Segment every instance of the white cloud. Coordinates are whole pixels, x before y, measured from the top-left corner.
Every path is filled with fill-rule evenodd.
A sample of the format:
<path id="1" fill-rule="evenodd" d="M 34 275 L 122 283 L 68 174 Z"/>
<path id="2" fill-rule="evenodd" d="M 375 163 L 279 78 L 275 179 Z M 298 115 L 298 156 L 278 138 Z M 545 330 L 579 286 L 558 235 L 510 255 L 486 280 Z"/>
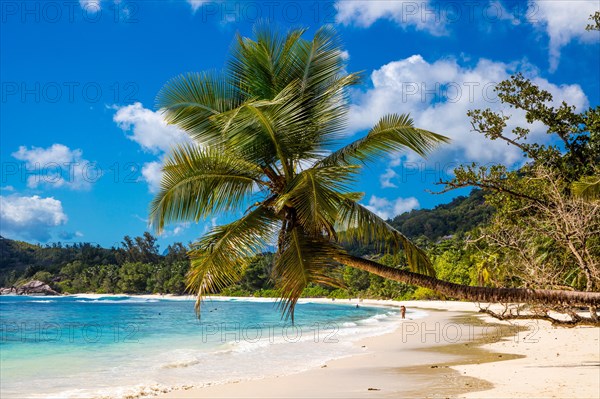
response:
<path id="1" fill-rule="evenodd" d="M 162 162 L 154 161 L 143 164 L 142 171 L 141 171 L 143 179 L 148 183 L 149 191 L 152 193 L 157 193 L 160 189 L 160 185 L 162 177 Z"/>
<path id="2" fill-rule="evenodd" d="M 15 236 L 27 239 L 33 239 L 41 241 L 47 241 L 51 236 L 51 229 L 66 223 L 68 219 L 62 208 L 62 203 L 52 197 L 43 198 L 36 195 L 29 197 L 14 195 L 9 196 L 0 196 L 0 217 L 1 223 L 0 228 L 2 235 Z"/>
<path id="3" fill-rule="evenodd" d="M 10 185 L 6 185 L 8 186 L 0 187 L 0 190 L 5 191 L 12 191 L 10 192 L 14 191 L 14 187 Z"/>
<path id="4" fill-rule="evenodd" d="M 20 146 L 18 150 L 11 155 L 16 159 L 24 161 L 28 176 L 27 181 L 28 187 L 32 188 L 36 188 L 41 185 L 45 185 L 55 188 L 65 187 L 74 190 L 82 190 L 89 189 L 92 183 L 98 180 L 101 176 L 101 172 L 95 163 L 89 161 L 83 158 L 83 152 L 79 149 L 72 150 L 67 146 L 60 144 L 54 144 L 48 148 L 36 147 L 32 146 L 30 149 L 24 146 Z"/>
<path id="5" fill-rule="evenodd" d="M 379 197 L 372 195 L 368 203 L 365 207 L 376 214 L 384 220 L 390 219 L 401 214 L 419 208 L 419 201 L 414 197 L 404 198 L 400 197 L 394 200 L 389 200 L 386 198 Z"/>
<path id="6" fill-rule="evenodd" d="M 383 115 L 391 113 L 410 113 L 416 126 L 448 136 L 453 140 L 449 145 L 444 145 L 429 157 L 427 167 L 412 165 L 427 170 L 445 170 L 449 164 L 472 162 L 486 163 L 497 162 L 513 165 L 523 161 L 522 154 L 502 141 L 491 141 L 472 131 L 466 112 L 471 109 L 488 108 L 512 115 L 508 123 L 509 130 L 516 126 L 525 126 L 526 122 L 523 112 L 502 106 L 492 90 L 495 84 L 510 77 L 517 70 L 524 70 L 534 83 L 553 94 L 555 105 L 564 100 L 581 110 L 589 103 L 580 85 L 556 85 L 539 76 L 536 69 L 525 63 L 508 64 L 482 59 L 473 66 L 461 66 L 456 59 L 442 59 L 429 63 L 418 54 L 404 59 L 391 62 L 372 72 L 372 89 L 355 92 L 349 115 L 350 119 L 349 127 L 352 132 L 365 130 L 373 126 Z M 414 153 L 395 155 L 389 167 L 400 166 L 400 156 L 406 161 L 415 163 L 424 161 Z M 547 140 L 543 127 L 539 125 L 532 125 L 532 137 L 538 140 Z M 381 177 L 381 184 L 391 188 L 393 175 L 388 169 Z"/>
<path id="7" fill-rule="evenodd" d="M 189 141 L 189 138 L 185 132 L 177 127 L 172 125 L 168 125 L 161 114 L 145 108 L 141 103 L 137 102 L 133 104 L 125 106 L 115 106 L 116 112 L 112 119 L 124 132 L 131 132 L 132 134 L 126 136 L 131 140 L 139 144 L 143 150 L 156 154 L 169 151 L 173 144 Z"/>
<path id="8" fill-rule="evenodd" d="M 490 32 L 497 28 L 496 21 L 506 21 L 516 26 L 526 21 L 541 29 L 549 37 L 549 51 L 550 71 L 554 71 L 559 63 L 561 48 L 574 40 L 585 42 L 597 42 L 600 38 L 600 33 L 585 31 L 589 16 L 600 9 L 599 0 L 529 0 L 522 5 L 517 2 L 504 2 L 496 0 L 481 3 L 475 2 L 462 4 L 458 2 L 443 2 L 427 0 L 422 1 L 406 0 L 337 0 L 335 4 L 336 12 L 336 22 L 343 25 L 352 25 L 366 29 L 379 20 L 387 20 L 395 23 L 404 28 L 412 28 L 440 36 L 448 33 L 447 27 L 461 19 L 476 18 L 480 22 L 490 22 L 486 26 Z"/>
<path id="9" fill-rule="evenodd" d="M 442 35 L 446 33 L 444 24 L 445 18 L 441 15 L 439 7 L 434 7 L 429 0 L 422 1 L 388 0 L 357 0 L 353 1 L 339 0 L 334 4 L 337 11 L 336 18 L 336 22 L 345 25 L 353 25 L 364 28 L 368 28 L 379 19 L 389 20 L 394 22 L 405 28 L 408 27 L 413 27 L 417 30 L 423 30 L 435 35 Z"/>
<path id="10" fill-rule="evenodd" d="M 203 4 L 208 2 L 208 0 L 186 0 L 189 5 L 191 6 L 193 14 L 194 13 L 203 5 Z"/>
<path id="11" fill-rule="evenodd" d="M 133 214 L 132 216 L 138 220 L 146 224 L 147 225 L 149 225 L 149 219 L 147 218 L 142 217 L 137 214 Z"/>
<path id="12" fill-rule="evenodd" d="M 397 174 L 391 167 L 386 169 L 385 174 L 384 172 L 381 176 L 380 174 L 380 179 L 381 187 L 384 188 L 394 188 L 398 186 L 392 182 L 392 178 L 393 179 L 397 177 Z M 389 165 L 392 166 L 394 165 Z"/>
<path id="13" fill-rule="evenodd" d="M 139 144 L 142 149 L 159 156 L 159 160 L 145 163 L 142 167 L 142 179 L 148 183 L 148 188 L 151 193 L 155 193 L 159 191 L 162 174 L 161 170 L 165 153 L 169 152 L 172 146 L 180 143 L 191 142 L 190 138 L 184 131 L 173 125 L 168 125 L 159 111 L 157 112 L 144 108 L 141 103 L 137 102 L 130 105 L 120 107 L 116 106 L 112 107 L 117 110 L 112 120 L 125 132 L 132 132 L 127 137 L 131 140 Z"/>
<path id="14" fill-rule="evenodd" d="M 589 22 L 588 17 L 595 12 L 600 10 L 600 5 L 598 0 L 574 0 L 568 1 L 530 0 L 527 16 L 532 23 L 545 31 L 549 38 L 549 53 L 550 71 L 555 71 L 559 63 L 561 48 L 574 40 L 578 40 L 582 42 L 589 42 L 598 41 L 600 37 L 600 33 L 586 31 L 585 28 Z"/>
<path id="15" fill-rule="evenodd" d="M 188 223 L 178 223 L 172 228 L 174 229 L 164 229 L 160 235 L 161 238 L 166 238 L 175 237 L 180 235 L 191 225 Z"/>

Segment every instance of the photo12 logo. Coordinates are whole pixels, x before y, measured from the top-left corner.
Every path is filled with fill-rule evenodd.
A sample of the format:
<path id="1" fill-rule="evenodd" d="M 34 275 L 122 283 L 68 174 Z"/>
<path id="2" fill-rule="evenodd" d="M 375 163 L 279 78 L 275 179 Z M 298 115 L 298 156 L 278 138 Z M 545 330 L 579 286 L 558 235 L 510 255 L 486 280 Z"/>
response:
<path id="1" fill-rule="evenodd" d="M 290 324 L 283 325 L 279 324 L 255 323 L 246 324 L 231 322 L 233 323 L 222 323 L 201 323 L 201 334 L 203 343 L 212 342 L 237 342 L 257 343 L 260 341 L 272 343 L 279 342 L 289 342 L 293 343 L 301 341 L 319 343 L 338 343 L 339 339 L 338 335 L 339 327 L 336 323 L 314 323 L 309 326 Z"/>
<path id="2" fill-rule="evenodd" d="M 57 81 L 44 82 L 38 81 L 31 82 L 17 81 L 4 81 L 1 85 L 1 101 L 3 104 L 12 102 L 31 103 L 39 104 L 42 103 L 83 103 L 96 104 L 101 102 L 114 104 L 117 103 L 132 103 L 138 101 L 137 97 L 139 90 L 139 85 L 135 82 L 120 82 L 102 83 L 91 81 L 80 82 L 78 81 L 65 81 L 61 82 Z"/>
<path id="3" fill-rule="evenodd" d="M 98 23 L 102 22 L 123 23 L 135 23 L 139 22 L 140 3 L 129 1 L 112 1 L 90 0 L 68 1 L 32 1 L 0 1 L 1 22 L 4 24 L 9 23 L 20 23 L 24 24 L 37 23 L 53 24 L 62 23 Z"/>
<path id="4" fill-rule="evenodd" d="M 422 343 L 433 344 L 455 344 L 461 342 L 473 342 L 485 340 L 492 340 L 497 341 L 504 337 L 511 337 L 515 343 L 523 343 L 527 344 L 539 342 L 539 325 L 533 321 L 526 323 L 521 326 L 512 324 L 502 325 L 478 325 L 452 322 L 448 323 L 432 322 L 423 321 L 419 322 L 408 321 L 401 324 L 400 329 L 401 339 L 403 343 L 416 340 Z"/>
<path id="5" fill-rule="evenodd" d="M 133 323 L 122 323 L 116 322 L 108 325 L 104 325 L 97 323 L 61 323 L 49 322 L 39 323 L 17 322 L 2 322 L 0 325 L 0 342 L 23 343 L 38 343 L 42 342 L 51 343 L 78 343 L 91 344 L 103 342 L 128 343 L 138 343 L 139 339 L 138 335 L 140 331 L 138 325 Z"/>
<path id="6" fill-rule="evenodd" d="M 3 185 L 7 184 L 24 183 L 31 188 L 46 185 L 57 187 L 81 188 L 97 182 L 102 178 L 110 179 L 114 183 L 121 183 L 130 184 L 143 182 L 143 165 L 136 162 L 117 162 L 104 166 L 96 162 L 82 160 L 82 162 L 59 162 L 35 163 L 15 161 L 1 163 L 0 172 L 0 181 Z"/>
<path id="7" fill-rule="evenodd" d="M 192 7 L 194 12 L 203 23 L 210 22 L 223 24 L 234 23 L 255 23 L 260 21 L 281 22 L 297 24 L 303 21 L 310 21 L 320 24 L 332 24 L 336 22 L 336 6 L 334 1 L 266 1 L 262 2 L 254 1 L 191 1 Z"/>

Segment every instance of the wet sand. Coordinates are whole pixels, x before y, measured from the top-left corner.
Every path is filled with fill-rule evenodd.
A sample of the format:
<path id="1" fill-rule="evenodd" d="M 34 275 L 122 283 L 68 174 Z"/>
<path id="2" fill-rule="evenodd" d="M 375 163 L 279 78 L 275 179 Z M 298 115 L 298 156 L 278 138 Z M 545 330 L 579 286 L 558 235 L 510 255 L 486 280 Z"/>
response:
<path id="1" fill-rule="evenodd" d="M 495 388 L 493 382 L 474 373 L 465 371 L 461 367 L 489 368 L 498 371 L 510 368 L 509 363 L 524 358 L 523 354 L 515 354 L 508 351 L 493 351 L 485 347 L 492 343 L 511 341 L 515 335 L 523 334 L 527 329 L 484 319 L 475 310 L 474 304 L 461 302 L 403 302 L 407 307 L 424 309 L 429 313 L 426 318 L 399 322 L 395 332 L 362 340 L 357 342 L 364 352 L 358 355 L 330 361 L 315 369 L 292 375 L 285 375 L 285 365 L 282 365 L 282 375 L 269 376 L 259 380 L 241 381 L 165 393 L 162 398 L 302 398 L 307 397 L 352 398 L 431 397 L 435 398 L 462 397 L 472 394 L 476 397 Z M 363 305 L 374 304 L 400 306 L 398 302 L 379 301 L 375 302 L 364 300 Z"/>

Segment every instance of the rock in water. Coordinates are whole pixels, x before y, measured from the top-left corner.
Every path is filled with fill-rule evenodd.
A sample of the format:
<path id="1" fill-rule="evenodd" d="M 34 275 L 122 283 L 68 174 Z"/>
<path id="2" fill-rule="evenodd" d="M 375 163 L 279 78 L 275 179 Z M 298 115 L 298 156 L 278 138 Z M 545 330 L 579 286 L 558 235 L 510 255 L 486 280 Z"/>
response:
<path id="1" fill-rule="evenodd" d="M 0 289 L 0 295 L 16 294 L 19 295 L 61 295 L 54 290 L 47 284 L 41 281 L 37 280 L 33 280 L 16 288 L 15 287 L 5 288 Z"/>

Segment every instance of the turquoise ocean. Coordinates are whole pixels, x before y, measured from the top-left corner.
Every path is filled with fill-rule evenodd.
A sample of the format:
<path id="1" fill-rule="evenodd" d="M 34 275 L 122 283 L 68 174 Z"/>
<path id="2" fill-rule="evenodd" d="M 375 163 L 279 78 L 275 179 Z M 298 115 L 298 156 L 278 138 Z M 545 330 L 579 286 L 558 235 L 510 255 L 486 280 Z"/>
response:
<path id="1" fill-rule="evenodd" d="M 362 349 L 352 343 L 359 339 L 392 331 L 396 328 L 399 316 L 396 309 L 391 308 L 350 305 L 341 300 L 330 303 L 312 303 L 308 299 L 297 304 L 294 324 L 282 318 L 276 302 L 269 300 L 244 300 L 240 299 L 208 300 L 203 303 L 200 321 L 195 317 L 193 299 L 118 296 L 77 295 L 60 297 L 0 296 L 0 395 L 1 399 L 22 398 L 96 398 L 144 397 L 176 388 L 195 387 L 274 375 L 289 374 L 319 366 L 328 360 L 360 353 Z M 420 317 L 417 311 L 410 318 Z"/>

